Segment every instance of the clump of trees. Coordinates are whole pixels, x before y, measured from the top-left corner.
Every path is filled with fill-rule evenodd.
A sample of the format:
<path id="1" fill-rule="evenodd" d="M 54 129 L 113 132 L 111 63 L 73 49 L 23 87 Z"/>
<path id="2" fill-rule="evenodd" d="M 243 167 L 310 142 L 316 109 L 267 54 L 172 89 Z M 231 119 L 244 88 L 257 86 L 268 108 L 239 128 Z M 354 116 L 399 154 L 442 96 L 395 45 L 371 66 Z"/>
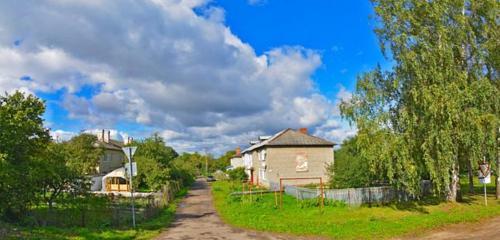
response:
<path id="1" fill-rule="evenodd" d="M 165 141 L 156 133 L 151 136 L 141 141 L 135 142 L 132 144 L 138 147 L 133 159 L 137 162 L 138 171 L 139 173 L 135 181 L 138 185 L 140 189 L 145 189 L 153 191 L 157 191 L 168 182 L 174 180 L 180 181 L 185 185 L 191 184 L 195 176 L 188 166 L 176 163 L 176 160 L 179 156 L 177 152 L 172 148 L 166 145 Z"/>
<path id="2" fill-rule="evenodd" d="M 48 129 L 43 126 L 42 116 L 45 110 L 44 102 L 32 95 L 17 92 L 0 96 L 0 219 L 18 222 L 25 216 L 29 208 L 47 204 L 50 211 L 55 203 L 70 202 L 83 212 L 91 205 L 90 182 L 89 176 L 96 173 L 99 160 L 104 155 L 104 150 L 99 144 L 96 136 L 89 134 L 81 134 L 65 142 L 52 142 Z M 193 182 L 194 170 L 178 159 L 178 154 L 170 147 L 166 146 L 164 141 L 157 133 L 150 137 L 135 143 L 138 147 L 135 158 L 138 164 L 140 174 L 137 178 L 139 184 L 150 190 L 158 190 L 169 181 L 179 181 L 185 186 Z"/>
<path id="3" fill-rule="evenodd" d="M 497 161 L 497 187 L 500 161 L 498 157 L 498 129 L 500 125 L 500 82 L 498 78 L 500 39 L 497 12 L 499 8 L 497 0 L 469 1 L 372 0 L 379 23 L 376 30 L 384 54 L 393 60 L 392 69 L 384 70 L 380 67 L 359 76 L 356 90 L 351 99 L 341 104 L 341 114 L 358 127 L 358 134 L 355 141 L 358 157 L 366 163 L 370 174 L 379 174 L 397 187 L 417 196 L 420 190 L 420 179 L 432 180 L 434 193 L 454 202 L 460 198 L 459 169 L 467 169 L 470 182 L 479 162 L 484 159 L 492 165 Z"/>
<path id="4" fill-rule="evenodd" d="M 334 164 L 328 166 L 329 180 L 329 186 L 332 188 L 351 188 L 377 186 L 385 184 L 387 181 L 383 175 L 370 171 L 369 166 L 360 155 L 357 143 L 357 138 L 355 135 L 354 137 L 344 140 L 340 148 L 335 150 L 334 154 L 335 158 Z"/>

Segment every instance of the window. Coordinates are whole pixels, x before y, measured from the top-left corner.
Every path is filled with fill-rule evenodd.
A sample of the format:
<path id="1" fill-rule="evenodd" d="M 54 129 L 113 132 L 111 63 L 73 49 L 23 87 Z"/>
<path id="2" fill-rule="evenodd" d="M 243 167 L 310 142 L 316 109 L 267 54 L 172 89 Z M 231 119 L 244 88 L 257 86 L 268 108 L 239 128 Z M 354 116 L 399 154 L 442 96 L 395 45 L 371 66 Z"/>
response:
<path id="1" fill-rule="evenodd" d="M 265 169 L 266 171 L 265 167 L 260 167 L 259 170 L 259 178 L 262 180 L 267 180 L 265 172 Z"/>
<path id="2" fill-rule="evenodd" d="M 266 154 L 267 154 L 265 149 L 260 151 L 259 152 L 259 158 L 261 161 L 265 161 L 266 159 Z"/>

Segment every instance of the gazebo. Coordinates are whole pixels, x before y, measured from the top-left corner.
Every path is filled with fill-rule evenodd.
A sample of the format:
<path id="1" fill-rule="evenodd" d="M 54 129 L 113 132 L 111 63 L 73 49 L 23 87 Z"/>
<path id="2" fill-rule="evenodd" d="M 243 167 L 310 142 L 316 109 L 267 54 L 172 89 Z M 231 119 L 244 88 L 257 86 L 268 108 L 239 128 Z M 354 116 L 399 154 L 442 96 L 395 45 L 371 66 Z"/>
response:
<path id="1" fill-rule="evenodd" d="M 126 176 L 126 172 L 124 167 L 123 167 L 116 169 L 109 173 L 105 175 L 102 179 L 102 183 L 103 189 L 101 190 L 108 192 L 114 191 L 123 192 L 129 192 L 130 190 L 128 181 Z"/>

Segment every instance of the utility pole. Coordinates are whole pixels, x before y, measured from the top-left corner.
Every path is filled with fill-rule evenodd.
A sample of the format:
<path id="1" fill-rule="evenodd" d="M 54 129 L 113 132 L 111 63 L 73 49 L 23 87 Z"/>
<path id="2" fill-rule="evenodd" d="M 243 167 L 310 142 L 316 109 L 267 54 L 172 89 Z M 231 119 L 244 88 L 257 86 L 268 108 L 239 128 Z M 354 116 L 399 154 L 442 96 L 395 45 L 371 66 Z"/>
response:
<path id="1" fill-rule="evenodd" d="M 205 154 L 205 171 L 207 178 L 208 176 L 208 158 Z"/>
<path id="2" fill-rule="evenodd" d="M 130 175 L 130 187 L 131 191 L 132 209 L 132 217 L 133 225 L 134 229 L 136 226 L 135 215 L 135 211 L 134 194 L 134 190 L 132 180 L 133 176 L 132 159 L 132 148 L 129 148 L 129 157 Z"/>
<path id="3" fill-rule="evenodd" d="M 137 167 L 135 162 L 133 165 L 133 156 L 137 148 L 136 146 L 133 146 L 129 147 L 123 147 L 122 149 L 124 153 L 127 157 L 129 161 L 129 170 L 126 169 L 126 174 L 128 173 L 129 175 L 129 186 L 131 195 L 132 215 L 132 223 L 134 228 L 136 227 L 135 210 L 135 204 L 134 193 L 133 182 L 132 180 L 133 176 L 137 174 Z M 124 165 L 125 169 L 127 165 L 127 164 Z M 136 168 L 134 172 L 134 165 Z"/>

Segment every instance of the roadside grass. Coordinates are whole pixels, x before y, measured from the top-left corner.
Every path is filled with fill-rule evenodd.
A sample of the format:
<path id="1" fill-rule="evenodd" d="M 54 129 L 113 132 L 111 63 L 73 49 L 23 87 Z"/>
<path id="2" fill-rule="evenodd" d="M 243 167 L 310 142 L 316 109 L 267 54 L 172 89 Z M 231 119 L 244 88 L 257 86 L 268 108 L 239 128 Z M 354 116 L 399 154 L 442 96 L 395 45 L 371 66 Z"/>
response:
<path id="1" fill-rule="evenodd" d="M 439 201 L 435 198 L 412 202 L 394 203 L 378 206 L 372 206 L 350 207 L 335 201 L 328 202 L 321 213 L 315 200 L 298 201 L 290 196 L 284 194 L 283 203 L 283 209 L 275 208 L 275 195 L 271 193 L 251 196 L 229 196 L 231 192 L 241 189 L 240 185 L 222 181 L 213 183 L 212 190 L 216 208 L 220 216 L 226 223 L 243 228 L 297 235 L 311 235 L 339 239 L 384 239 L 404 235 L 419 235 L 425 230 L 441 227 L 448 224 L 477 221 L 481 219 L 500 215 L 500 201 L 494 199 L 494 187 L 488 186 L 491 190 L 488 199 L 488 206 L 484 206 L 484 201 L 479 191 L 476 195 L 464 195 L 464 201 L 460 203 L 449 203 Z"/>
<path id="2" fill-rule="evenodd" d="M 178 204 L 187 193 L 187 188 L 183 188 L 177 193 L 175 201 L 171 203 L 155 218 L 137 225 L 136 229 L 116 229 L 108 227 L 96 228 L 84 228 L 80 227 L 70 228 L 42 227 L 30 228 L 9 226 L 10 233 L 7 239 L 23 239 L 52 240 L 63 240 L 72 239 L 70 240 L 104 239 L 111 240 L 150 239 L 156 236 L 170 224 L 174 219 L 175 212 Z"/>

